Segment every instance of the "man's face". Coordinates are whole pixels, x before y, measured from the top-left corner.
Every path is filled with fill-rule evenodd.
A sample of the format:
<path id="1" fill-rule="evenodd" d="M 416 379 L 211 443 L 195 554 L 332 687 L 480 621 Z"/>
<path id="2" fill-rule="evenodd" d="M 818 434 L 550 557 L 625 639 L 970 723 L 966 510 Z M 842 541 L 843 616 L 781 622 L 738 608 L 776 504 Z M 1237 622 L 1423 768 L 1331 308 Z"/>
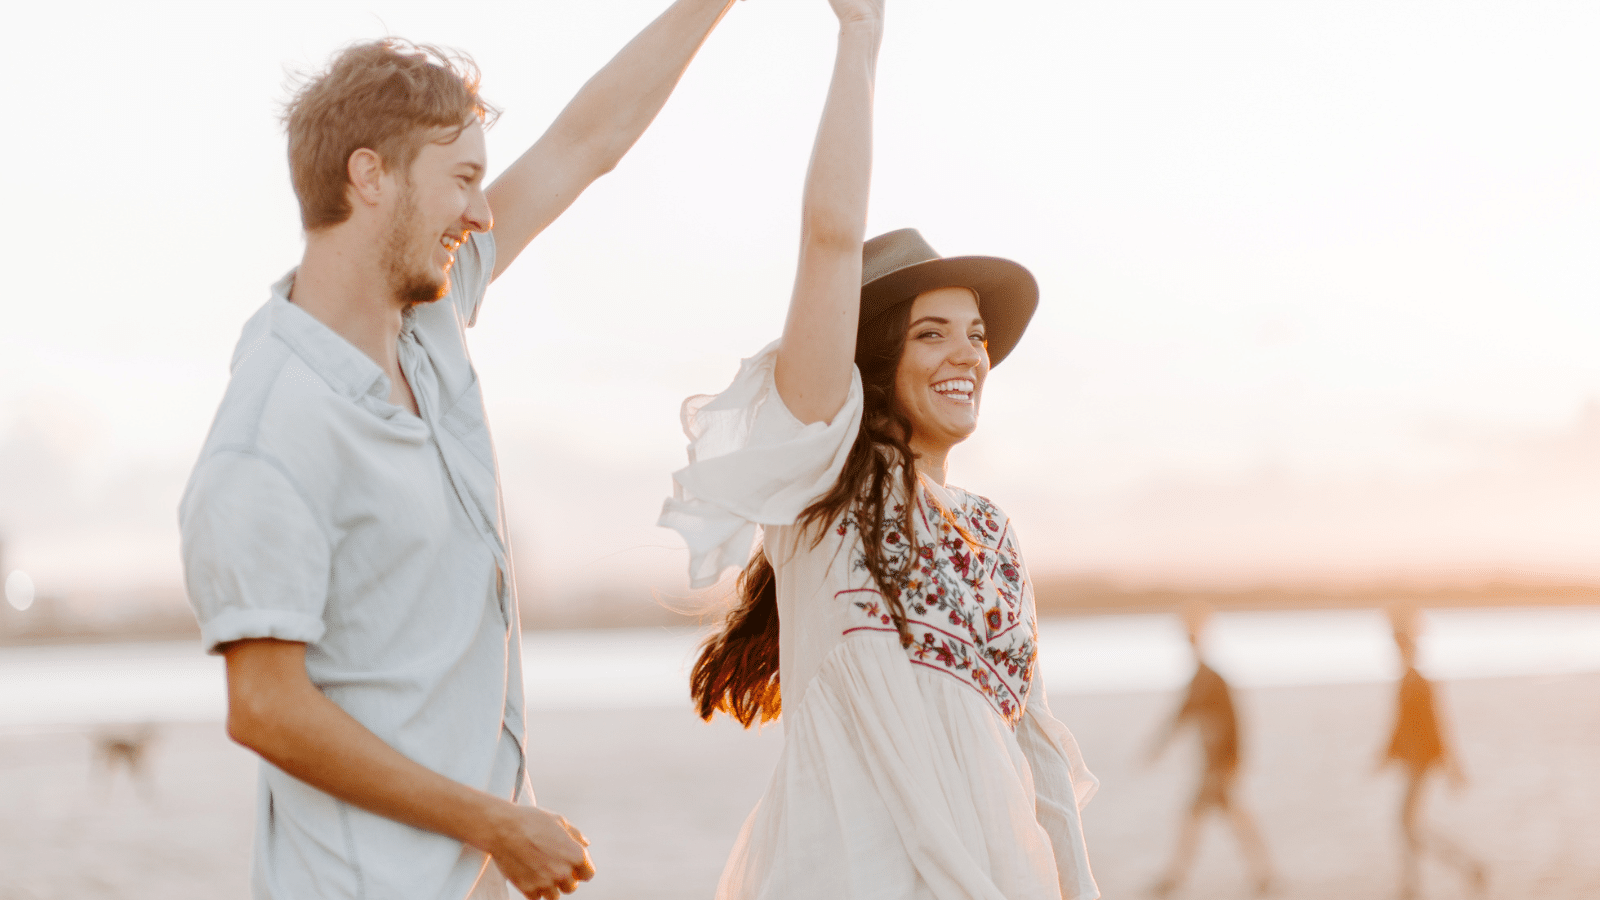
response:
<path id="1" fill-rule="evenodd" d="M 385 231 L 383 260 L 390 291 L 396 301 L 406 306 L 440 300 L 450 289 L 449 275 L 457 248 L 471 231 L 488 231 L 492 226 L 492 214 L 482 187 L 487 161 L 482 125 L 474 119 L 457 136 L 449 129 L 439 129 L 421 149 L 408 171 L 398 179 L 399 191 L 390 210 Z"/>

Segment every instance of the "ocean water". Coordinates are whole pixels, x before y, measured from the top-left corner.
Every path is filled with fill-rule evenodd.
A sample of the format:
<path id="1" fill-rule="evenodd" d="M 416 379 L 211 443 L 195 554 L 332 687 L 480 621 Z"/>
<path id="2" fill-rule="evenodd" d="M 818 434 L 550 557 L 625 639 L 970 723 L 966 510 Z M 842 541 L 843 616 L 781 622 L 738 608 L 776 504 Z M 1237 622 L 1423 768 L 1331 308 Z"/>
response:
<path id="1" fill-rule="evenodd" d="M 194 641 L 0 648 L 0 728 L 51 727 L 103 723 L 220 720 L 226 712 L 222 660 L 204 655 Z M 1221 612 L 1207 631 L 1205 651 L 1211 665 L 1240 687 L 1386 681 L 1397 677 L 1398 666 L 1386 617 L 1375 611 Z M 526 632 L 524 646 L 528 704 L 536 708 L 622 708 L 688 706 L 686 674 L 703 631 L 687 628 Z M 1429 676 L 1442 680 L 1600 672 L 1600 608 L 1540 608 L 1436 611 L 1425 614 L 1418 666 Z M 1180 622 L 1175 616 L 1150 614 L 1045 619 L 1040 623 L 1041 671 L 1050 694 L 1159 691 L 1179 688 L 1192 673 L 1193 659 Z"/>

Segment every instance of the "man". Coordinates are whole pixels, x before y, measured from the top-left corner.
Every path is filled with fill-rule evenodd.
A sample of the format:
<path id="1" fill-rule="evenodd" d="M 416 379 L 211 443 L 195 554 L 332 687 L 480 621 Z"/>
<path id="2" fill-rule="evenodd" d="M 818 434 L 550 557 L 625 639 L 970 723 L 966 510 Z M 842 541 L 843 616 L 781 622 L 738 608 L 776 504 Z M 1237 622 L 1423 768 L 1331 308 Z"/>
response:
<path id="1" fill-rule="evenodd" d="M 495 466 L 479 389 L 463 340 L 489 283 L 596 178 L 613 168 L 658 113 L 687 65 L 733 0 L 677 0 L 582 88 L 545 134 L 486 191 L 484 126 L 491 117 L 470 62 L 393 40 L 353 46 L 297 93 L 286 114 L 291 172 L 306 232 L 302 263 L 274 286 L 270 300 L 247 324 L 233 359 L 232 378 L 180 507 L 187 586 L 209 650 L 226 656 L 229 735 L 263 757 L 252 884 L 256 898 L 505 898 L 507 878 L 525 896 L 552 900 L 594 874 L 581 835 L 558 816 L 534 807 L 526 779 L 518 619 Z"/>
<path id="2" fill-rule="evenodd" d="M 1203 755 L 1203 767 L 1196 795 L 1182 823 L 1177 847 L 1167 870 L 1152 891 L 1159 896 L 1167 896 L 1181 883 L 1191 864 L 1198 845 L 1199 829 L 1204 818 L 1211 811 L 1223 816 L 1232 829 L 1254 873 L 1256 894 L 1265 894 L 1272 888 L 1273 874 L 1267 851 L 1250 813 L 1235 796 L 1240 754 L 1239 724 L 1231 691 L 1223 677 L 1206 664 L 1202 650 L 1203 633 L 1212 613 L 1210 605 L 1198 600 L 1186 602 L 1183 611 L 1188 638 L 1197 666 L 1182 705 L 1155 738 L 1147 757 L 1147 763 L 1153 763 L 1182 726 L 1193 725 L 1199 733 Z"/>

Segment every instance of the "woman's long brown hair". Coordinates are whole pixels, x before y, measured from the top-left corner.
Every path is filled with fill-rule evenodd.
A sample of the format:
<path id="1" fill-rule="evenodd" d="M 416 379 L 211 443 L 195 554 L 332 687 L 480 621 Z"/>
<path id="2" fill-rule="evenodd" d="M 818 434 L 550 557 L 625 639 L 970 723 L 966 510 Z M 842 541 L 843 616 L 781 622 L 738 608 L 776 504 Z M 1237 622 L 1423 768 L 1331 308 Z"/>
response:
<path id="1" fill-rule="evenodd" d="M 911 642 L 899 590 L 905 571 L 891 571 L 883 550 L 885 531 L 898 531 L 911 544 L 905 565 L 916 559 L 915 532 L 911 524 L 916 494 L 916 476 L 909 444 L 910 422 L 895 406 L 895 373 L 906 342 L 912 301 L 906 299 L 859 327 L 854 361 L 861 375 L 864 398 L 862 423 L 839 478 L 830 490 L 801 513 L 797 524 L 813 530 L 813 542 L 820 541 L 829 525 L 849 512 L 861 536 L 866 565 L 878 587 L 903 645 Z M 754 554 L 736 583 L 740 603 L 726 615 L 721 630 L 706 640 L 691 674 L 691 694 L 702 719 L 708 720 L 720 710 L 747 726 L 776 719 L 782 711 L 779 675 L 779 625 L 774 570 L 763 547 Z M 891 496 L 905 497 L 898 509 L 890 509 Z"/>

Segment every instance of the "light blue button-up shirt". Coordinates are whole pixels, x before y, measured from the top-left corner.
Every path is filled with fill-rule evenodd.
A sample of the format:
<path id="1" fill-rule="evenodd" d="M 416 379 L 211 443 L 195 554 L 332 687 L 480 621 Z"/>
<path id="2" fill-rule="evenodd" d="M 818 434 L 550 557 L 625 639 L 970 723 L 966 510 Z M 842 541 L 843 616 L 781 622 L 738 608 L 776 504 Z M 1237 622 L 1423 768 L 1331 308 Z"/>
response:
<path id="1" fill-rule="evenodd" d="M 488 234 L 474 234 L 459 249 L 448 297 L 409 312 L 399 340 L 399 359 L 420 408 L 420 418 L 388 402 L 390 381 L 370 358 L 288 299 L 294 272 L 273 286 L 270 300 L 246 325 L 233 359 L 231 380 L 179 508 L 186 582 L 208 651 L 239 639 L 270 638 L 306 643 L 309 679 L 333 701 L 402 754 L 455 780 L 510 800 L 525 791 L 519 630 L 494 460 L 478 382 L 463 342 L 493 270 L 495 244 Z M 486 864 L 485 855 L 456 841 L 367 813 L 311 787 L 262 761 L 252 890 L 258 900 L 433 898 L 466 898 Z"/>

